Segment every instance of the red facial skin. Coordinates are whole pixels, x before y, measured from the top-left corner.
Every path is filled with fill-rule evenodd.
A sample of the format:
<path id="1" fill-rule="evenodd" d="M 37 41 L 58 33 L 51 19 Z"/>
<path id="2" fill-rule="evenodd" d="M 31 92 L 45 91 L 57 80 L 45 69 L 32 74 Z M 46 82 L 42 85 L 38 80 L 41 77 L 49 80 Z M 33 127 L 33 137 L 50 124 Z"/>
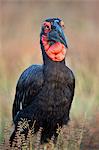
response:
<path id="1" fill-rule="evenodd" d="M 45 28 L 44 29 L 45 35 L 42 35 L 42 41 L 45 51 L 49 58 L 53 60 L 54 61 L 58 61 L 56 62 L 61 61 L 65 58 L 65 57 L 67 50 L 63 44 L 59 42 L 57 42 L 50 46 L 49 41 L 48 43 L 47 33 L 50 32 L 51 28 L 51 24 L 48 22 L 44 22 L 44 26 Z"/>
<path id="2" fill-rule="evenodd" d="M 50 22 L 45 22 L 43 23 L 44 29 L 45 34 L 46 34 L 51 30 L 51 26 Z"/>

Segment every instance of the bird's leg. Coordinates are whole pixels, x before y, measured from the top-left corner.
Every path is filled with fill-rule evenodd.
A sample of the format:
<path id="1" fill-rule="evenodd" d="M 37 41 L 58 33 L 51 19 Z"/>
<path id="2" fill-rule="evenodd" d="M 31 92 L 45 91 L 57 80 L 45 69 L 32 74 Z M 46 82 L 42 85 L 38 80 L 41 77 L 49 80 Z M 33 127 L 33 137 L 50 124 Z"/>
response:
<path id="1" fill-rule="evenodd" d="M 38 133 L 37 134 L 37 138 L 36 143 L 35 150 L 39 150 L 40 148 L 41 140 L 41 136 L 43 128 L 44 127 L 40 127 Z"/>

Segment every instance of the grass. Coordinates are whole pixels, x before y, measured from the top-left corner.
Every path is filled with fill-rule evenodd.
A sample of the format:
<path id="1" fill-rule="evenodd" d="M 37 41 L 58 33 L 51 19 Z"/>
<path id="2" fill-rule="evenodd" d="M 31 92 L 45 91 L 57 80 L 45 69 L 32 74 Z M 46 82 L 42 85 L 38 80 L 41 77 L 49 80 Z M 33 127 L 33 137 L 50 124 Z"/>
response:
<path id="1" fill-rule="evenodd" d="M 41 131 L 42 129 L 38 131 L 39 132 L 35 135 L 33 134 L 34 132 L 34 125 L 31 130 L 29 130 L 27 137 L 27 139 L 26 140 L 24 134 L 20 134 L 20 133 L 24 128 L 28 128 L 28 124 L 27 120 L 22 120 L 19 124 L 15 138 L 14 142 L 13 143 L 12 148 L 10 147 L 9 142 L 9 137 L 11 133 L 11 132 L 9 129 L 11 128 L 11 124 L 10 127 L 7 125 L 4 131 L 4 140 L 0 148 L 2 150 L 8 150 L 12 149 L 12 150 L 16 149 L 16 150 L 20 149 L 25 150 L 29 149 L 30 150 L 41 150 L 39 149 L 48 150 L 82 150 L 86 150 L 90 149 L 98 150 L 99 146 L 97 142 L 98 142 L 98 136 L 96 142 L 95 139 L 91 139 L 95 136 L 97 136 L 97 132 L 96 134 L 92 134 L 95 132 L 89 130 L 91 129 L 90 126 L 86 120 L 80 120 L 79 124 L 75 121 L 70 121 L 67 126 L 65 126 L 62 128 L 58 128 L 57 132 L 58 134 L 58 138 L 56 144 L 53 143 L 53 137 L 47 144 L 41 145 L 40 146 Z M 94 143 L 95 142 L 97 143 Z"/>
<path id="2" fill-rule="evenodd" d="M 53 144 L 53 140 L 49 141 L 48 145 L 43 145 L 41 149 L 58 150 L 99 150 L 99 92 L 99 42 L 99 30 L 98 7 L 98 3 L 92 2 L 81 2 L 64 3 L 59 2 L 49 3 L 54 7 L 49 7 L 48 2 L 42 3 L 25 3 L 8 3 L 2 3 L 1 7 L 2 7 L 0 15 L 4 15 L 2 24 L 0 22 L 0 36 L 2 44 L 0 48 L 0 145 L 2 150 L 10 149 L 9 146 L 8 140 L 10 136 L 13 129 L 12 124 L 12 116 L 11 112 L 15 91 L 16 83 L 18 79 L 21 72 L 30 65 L 33 64 L 42 62 L 41 57 L 40 49 L 38 45 L 39 41 L 39 28 L 42 20 L 46 17 L 55 15 L 64 17 L 64 21 L 66 24 L 65 32 L 69 40 L 69 47 L 67 59 L 69 62 L 70 67 L 74 69 L 76 80 L 76 85 L 75 94 L 72 106 L 70 115 L 71 119 L 70 123 L 66 126 L 59 132 L 59 136 L 56 144 Z M 29 147 L 26 149 L 35 149 L 35 143 L 36 145 L 41 137 L 34 136 L 30 130 L 27 141 L 24 140 L 24 134 L 21 138 L 22 141 L 19 140 L 16 149 L 17 149 L 21 142 L 22 145 L 25 150 L 27 145 Z M 19 139 L 19 131 L 16 138 Z M 42 8 L 48 8 L 46 9 L 40 9 Z"/>

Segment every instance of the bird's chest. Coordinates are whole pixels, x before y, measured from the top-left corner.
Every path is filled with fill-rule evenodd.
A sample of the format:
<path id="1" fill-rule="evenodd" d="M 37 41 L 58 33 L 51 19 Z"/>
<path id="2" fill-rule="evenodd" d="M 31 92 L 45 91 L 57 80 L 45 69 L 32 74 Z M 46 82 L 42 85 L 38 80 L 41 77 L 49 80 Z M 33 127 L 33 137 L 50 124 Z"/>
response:
<path id="1" fill-rule="evenodd" d="M 53 114 L 52 115 L 60 112 L 60 113 L 64 111 L 65 107 L 65 106 L 67 102 L 66 91 L 67 93 L 68 87 L 66 81 L 66 77 L 61 73 L 60 75 L 56 74 L 55 74 L 52 76 L 51 76 L 45 80 L 45 82 L 43 86 L 42 90 L 39 95 L 40 101 L 39 99 L 39 103 L 40 107 L 44 110 L 42 111 L 49 112 L 49 114 Z"/>

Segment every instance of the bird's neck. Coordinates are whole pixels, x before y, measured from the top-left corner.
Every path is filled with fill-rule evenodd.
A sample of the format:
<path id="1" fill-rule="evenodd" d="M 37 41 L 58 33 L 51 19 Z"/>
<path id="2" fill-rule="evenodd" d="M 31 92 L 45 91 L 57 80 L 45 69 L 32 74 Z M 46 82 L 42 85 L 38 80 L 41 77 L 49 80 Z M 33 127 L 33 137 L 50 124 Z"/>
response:
<path id="1" fill-rule="evenodd" d="M 65 59 L 64 59 L 61 61 L 54 61 L 50 59 L 46 53 L 43 45 L 41 41 L 41 48 L 43 57 L 43 61 L 44 65 L 49 66 L 56 67 L 57 66 L 61 67 L 65 65 Z"/>
<path id="2" fill-rule="evenodd" d="M 44 70 L 44 75 L 47 81 L 48 80 L 50 79 L 50 81 L 55 80 L 53 81 L 57 80 L 61 80 L 62 77 L 63 79 L 65 69 L 66 67 L 65 63 L 65 59 L 64 59 L 61 61 L 54 61 L 49 58 L 46 53 L 43 46 L 41 45 L 42 52 L 44 65 L 44 69 L 43 72 Z"/>
<path id="3" fill-rule="evenodd" d="M 65 66 L 65 59 L 62 61 L 54 61 L 49 58 L 45 56 L 43 56 L 44 67 L 45 66 L 55 68 L 53 67 L 57 68 L 56 67 L 60 68 L 64 66 Z"/>

